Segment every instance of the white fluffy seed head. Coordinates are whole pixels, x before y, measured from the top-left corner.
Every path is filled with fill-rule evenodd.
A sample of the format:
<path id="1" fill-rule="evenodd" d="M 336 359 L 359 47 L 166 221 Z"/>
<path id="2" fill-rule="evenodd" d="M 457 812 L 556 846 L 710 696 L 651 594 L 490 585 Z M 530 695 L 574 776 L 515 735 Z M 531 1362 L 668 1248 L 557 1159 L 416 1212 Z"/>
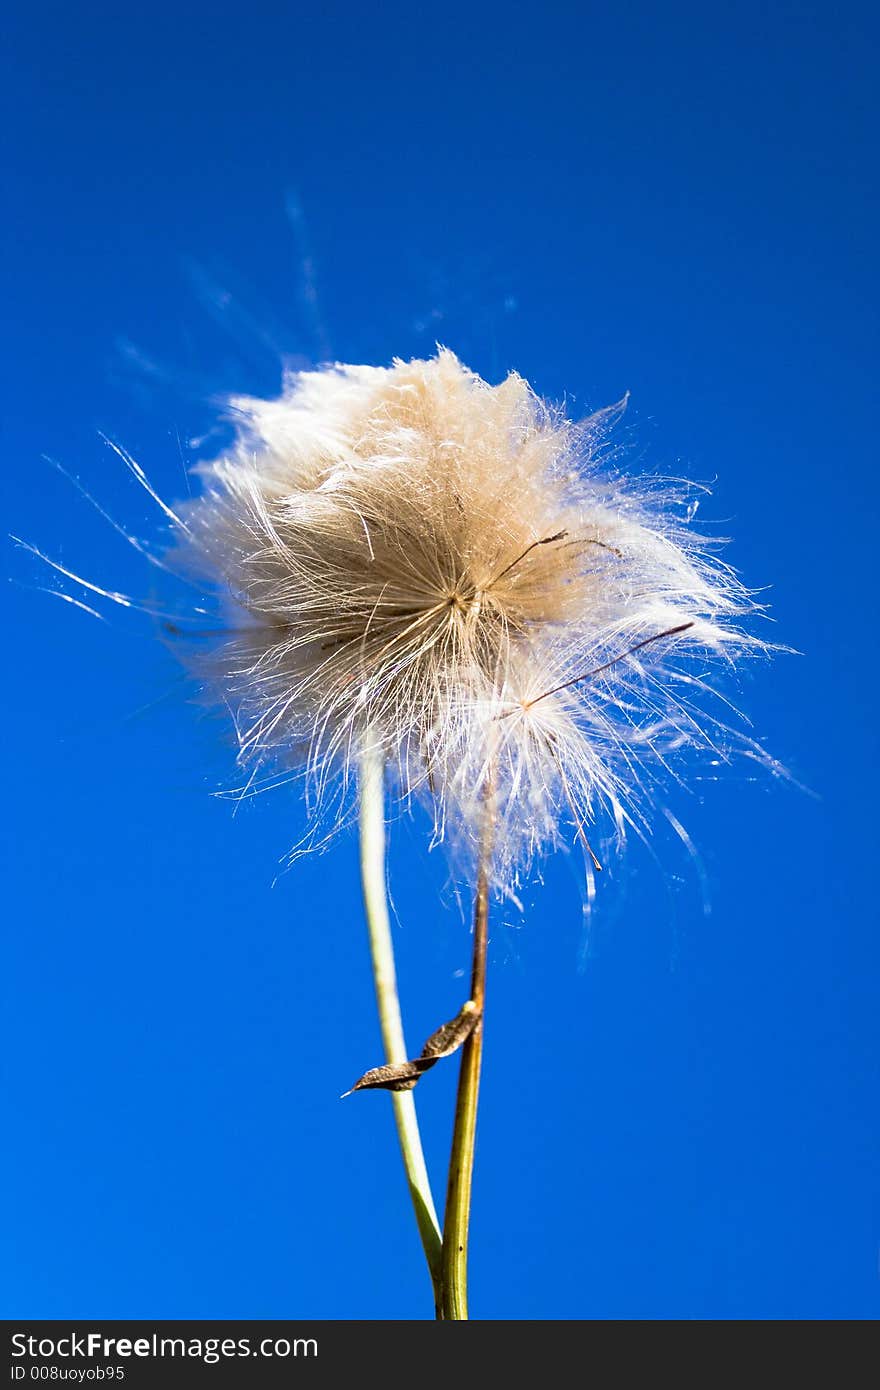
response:
<path id="1" fill-rule="evenodd" d="M 587 829 L 603 805 L 621 828 L 636 812 L 654 759 L 681 745 L 713 745 L 712 736 L 692 706 L 703 677 L 687 670 L 687 657 L 735 656 L 761 645 L 735 625 L 756 606 L 729 569 L 708 558 L 687 528 L 674 493 L 648 489 L 602 466 L 616 407 L 575 425 L 547 405 L 515 373 L 493 388 L 442 348 L 432 360 L 397 361 L 389 368 L 338 366 L 292 375 L 278 400 L 236 400 L 237 438 L 227 454 L 201 467 L 203 494 L 184 509 L 180 557 L 188 568 L 222 587 L 232 605 L 228 632 L 203 659 L 212 684 L 235 711 L 241 758 L 256 779 L 266 766 L 304 767 L 320 808 L 344 786 L 365 744 L 379 745 L 402 797 L 421 793 L 431 806 L 438 835 L 468 847 L 480 837 L 487 791 L 494 807 L 494 871 L 497 884 L 510 890 L 536 851 L 576 834 L 587 848 Z"/>

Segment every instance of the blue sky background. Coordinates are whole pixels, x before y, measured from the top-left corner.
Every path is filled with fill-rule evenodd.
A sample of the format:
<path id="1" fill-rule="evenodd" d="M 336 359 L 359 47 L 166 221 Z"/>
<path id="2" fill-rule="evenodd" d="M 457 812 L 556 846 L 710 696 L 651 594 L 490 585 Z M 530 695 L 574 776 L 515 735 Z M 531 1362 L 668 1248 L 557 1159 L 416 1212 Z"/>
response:
<path id="1" fill-rule="evenodd" d="M 669 832 L 610 867 L 587 932 L 574 856 L 553 859 L 524 912 L 495 915 L 473 1235 L 472 1312 L 484 1318 L 868 1318 L 878 1313 L 876 802 L 876 139 L 876 23 L 860 5 L 340 5 L 162 3 L 17 7 L 4 57 L 7 106 L 3 486 L 6 527 L 110 587 L 151 594 L 156 577 L 40 456 L 56 457 L 137 535 L 157 534 L 161 520 L 97 435 L 112 432 L 171 499 L 186 492 L 184 468 L 219 445 L 217 399 L 228 391 L 276 392 L 282 359 L 384 362 L 447 344 L 493 381 L 512 366 L 577 413 L 633 393 L 623 433 L 632 465 L 716 482 L 704 512 L 735 538 L 727 557 L 769 596 L 778 638 L 803 652 L 750 670 L 735 696 L 807 793 L 743 764 L 668 794 L 701 854 L 697 866 Z M 119 612 L 107 627 L 34 588 L 51 578 L 11 546 L 6 565 L 5 797 L 4 1089 L 2 1313 L 9 1317 L 426 1317 L 430 1305 L 384 1094 L 336 1098 L 380 1053 L 351 837 L 272 883 L 303 818 L 295 796 L 283 791 L 241 809 L 211 793 L 235 782 L 225 725 L 199 710 L 175 660 L 148 625 Z M 416 1044 L 462 1002 L 470 929 L 417 822 L 395 828 L 392 864 L 404 1008 Z M 450 1064 L 418 1088 L 429 1157 L 441 1186 L 455 1084 Z"/>

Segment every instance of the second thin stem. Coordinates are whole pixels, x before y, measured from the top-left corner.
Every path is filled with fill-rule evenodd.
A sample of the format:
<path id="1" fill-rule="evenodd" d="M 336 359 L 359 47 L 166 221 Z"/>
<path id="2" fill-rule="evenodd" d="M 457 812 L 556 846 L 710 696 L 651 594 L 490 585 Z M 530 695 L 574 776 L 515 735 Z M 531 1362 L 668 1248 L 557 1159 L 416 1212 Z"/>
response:
<path id="1" fill-rule="evenodd" d="M 483 1038 L 483 1012 L 485 996 L 488 935 L 489 887 L 489 864 L 491 856 L 491 810 L 486 802 L 486 822 L 478 871 L 474 919 L 472 969 L 470 999 L 479 1011 L 478 1022 L 463 1047 L 458 1086 L 444 1221 L 442 1252 L 441 1296 L 437 1316 L 443 1320 L 468 1320 L 467 1283 L 468 1238 Z"/>

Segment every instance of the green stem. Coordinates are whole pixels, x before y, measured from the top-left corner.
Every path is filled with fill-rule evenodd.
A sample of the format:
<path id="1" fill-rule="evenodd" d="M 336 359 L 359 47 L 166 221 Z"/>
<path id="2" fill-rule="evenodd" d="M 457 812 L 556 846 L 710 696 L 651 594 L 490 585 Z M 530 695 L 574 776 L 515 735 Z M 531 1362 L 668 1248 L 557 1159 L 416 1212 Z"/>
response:
<path id="1" fill-rule="evenodd" d="M 408 1057 L 399 1002 L 391 929 L 387 904 L 384 805 L 384 766 L 381 750 L 368 746 L 362 754 L 360 770 L 360 853 L 362 884 L 370 942 L 375 987 L 386 1061 L 391 1064 L 404 1063 Z M 422 1147 L 413 1094 L 408 1091 L 390 1092 L 401 1152 L 416 1219 L 437 1302 L 441 1275 L 441 1236 Z"/>
<path id="2" fill-rule="evenodd" d="M 483 1014 L 487 963 L 491 812 L 487 806 L 486 829 L 477 880 L 474 922 L 472 969 L 470 998 L 480 1015 L 477 1025 L 463 1046 L 459 1077 L 443 1231 L 441 1295 L 437 1315 L 442 1320 L 468 1320 L 467 1285 L 468 1237 L 483 1038 Z"/>

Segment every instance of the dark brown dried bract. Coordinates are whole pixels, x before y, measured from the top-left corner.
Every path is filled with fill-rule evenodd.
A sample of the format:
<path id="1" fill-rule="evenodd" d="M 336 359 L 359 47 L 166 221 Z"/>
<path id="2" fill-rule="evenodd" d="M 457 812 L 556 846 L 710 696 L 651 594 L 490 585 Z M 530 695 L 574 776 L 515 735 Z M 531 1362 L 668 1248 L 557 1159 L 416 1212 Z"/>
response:
<path id="1" fill-rule="evenodd" d="M 411 1090 L 424 1072 L 435 1065 L 437 1061 L 454 1053 L 468 1038 L 479 1020 L 481 1012 L 470 999 L 452 1020 L 444 1024 L 428 1038 L 419 1057 L 399 1064 L 387 1064 L 367 1071 L 344 1096 L 366 1089 L 387 1089 L 393 1091 Z"/>

